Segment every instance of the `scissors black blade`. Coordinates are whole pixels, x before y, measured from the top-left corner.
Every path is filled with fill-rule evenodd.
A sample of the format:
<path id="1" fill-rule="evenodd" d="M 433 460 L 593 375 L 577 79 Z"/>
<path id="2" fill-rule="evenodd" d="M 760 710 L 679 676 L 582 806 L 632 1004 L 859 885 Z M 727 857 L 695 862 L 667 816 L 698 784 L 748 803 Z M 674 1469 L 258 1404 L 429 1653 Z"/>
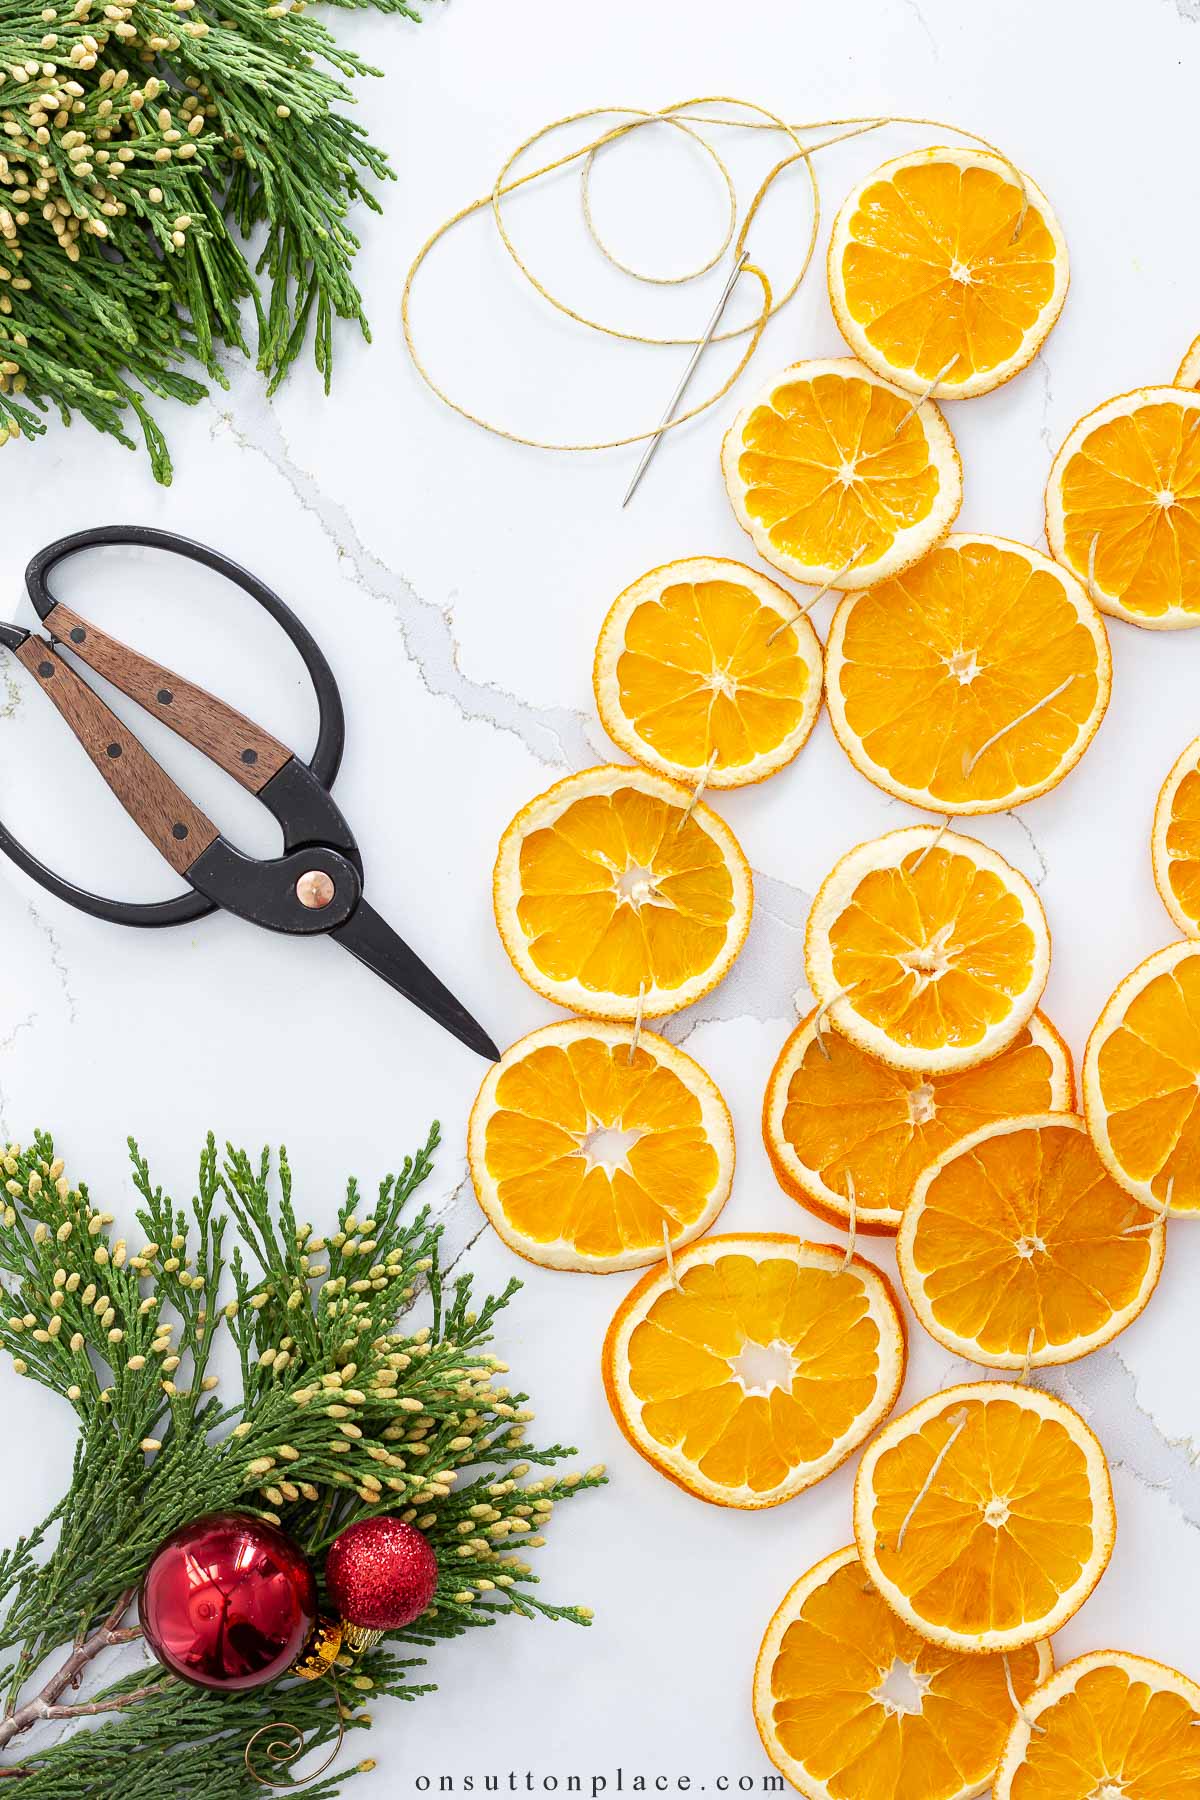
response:
<path id="1" fill-rule="evenodd" d="M 486 1031 L 429 968 L 365 900 L 361 900 L 345 923 L 332 929 L 328 935 L 469 1048 L 491 1061 L 499 1061 L 500 1052 Z"/>

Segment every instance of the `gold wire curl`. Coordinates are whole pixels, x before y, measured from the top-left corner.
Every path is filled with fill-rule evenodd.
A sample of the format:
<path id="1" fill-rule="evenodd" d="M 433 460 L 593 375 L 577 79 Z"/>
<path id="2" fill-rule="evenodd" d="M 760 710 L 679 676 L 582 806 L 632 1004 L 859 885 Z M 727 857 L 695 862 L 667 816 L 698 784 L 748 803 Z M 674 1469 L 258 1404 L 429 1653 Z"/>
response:
<path id="1" fill-rule="evenodd" d="M 258 1785 L 268 1788 L 282 1787 L 299 1789 L 309 1785 L 331 1767 L 341 1751 L 345 1738 L 345 1716 L 337 1683 L 331 1671 L 325 1675 L 334 1692 L 337 1724 L 337 1735 L 329 1752 L 318 1767 L 294 1783 L 289 1774 L 281 1778 L 261 1773 L 255 1760 L 259 1754 L 277 1770 L 288 1769 L 306 1750 L 305 1732 L 293 1721 L 279 1720 L 261 1725 L 250 1737 L 244 1747 L 244 1762 L 247 1773 Z"/>
<path id="2" fill-rule="evenodd" d="M 617 106 L 593 107 L 554 119 L 524 139 L 504 161 L 489 191 L 445 219 L 421 245 L 406 275 L 401 298 L 401 321 L 405 343 L 416 371 L 433 394 L 461 418 L 502 439 L 529 448 L 576 453 L 622 448 L 645 442 L 700 416 L 728 394 L 751 362 L 769 321 L 795 296 L 811 268 L 821 222 L 820 188 L 813 160 L 820 151 L 889 126 L 925 127 L 954 134 L 996 157 L 1010 172 L 1024 197 L 1014 236 L 1020 233 L 1029 201 L 1025 176 L 1007 154 L 983 136 L 952 122 L 923 116 L 867 115 L 815 120 L 793 125 L 755 102 L 715 94 L 686 100 L 655 111 Z M 417 348 L 411 314 L 412 295 L 417 276 L 435 246 L 455 228 L 485 208 L 490 209 L 502 245 L 522 276 L 552 309 L 584 327 L 619 341 L 662 347 L 694 347 L 698 337 L 661 337 L 626 331 L 578 311 L 551 290 L 521 256 L 508 230 L 502 205 L 507 196 L 582 159 L 581 202 L 588 234 L 609 263 L 636 280 L 663 286 L 685 285 L 713 269 L 731 244 L 742 255 L 753 222 L 776 179 L 799 162 L 804 164 L 810 192 L 810 227 L 800 268 L 777 297 L 764 270 L 750 261 L 741 272 L 755 276 L 762 288 L 762 305 L 754 321 L 713 333 L 712 344 L 750 336 L 736 366 L 715 391 L 671 420 L 619 438 L 582 442 L 556 442 L 513 432 L 455 399 L 433 376 Z M 596 230 L 590 204 L 590 173 L 596 154 L 630 134 L 651 124 L 669 124 L 700 144 L 720 172 L 731 204 L 727 228 L 718 250 L 704 263 L 676 276 L 658 277 L 635 269 L 617 259 Z M 795 148 L 768 172 L 753 196 L 738 230 L 736 188 L 721 154 L 691 126 L 780 132 Z M 624 121 L 535 169 L 513 173 L 521 159 L 548 136 L 587 120 L 616 115 Z M 694 108 L 735 107 L 755 117 L 719 117 Z M 799 134 L 824 131 L 832 134 L 808 143 Z"/>

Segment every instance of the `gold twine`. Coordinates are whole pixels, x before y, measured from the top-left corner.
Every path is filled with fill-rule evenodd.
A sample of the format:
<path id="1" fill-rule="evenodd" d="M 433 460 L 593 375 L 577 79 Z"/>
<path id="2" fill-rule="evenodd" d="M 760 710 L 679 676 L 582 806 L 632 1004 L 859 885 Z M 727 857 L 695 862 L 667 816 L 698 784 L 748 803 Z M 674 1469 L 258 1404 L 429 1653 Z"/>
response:
<path id="1" fill-rule="evenodd" d="M 708 411 L 730 392 L 752 360 L 768 323 L 796 295 L 812 264 L 821 222 L 821 193 L 813 158 L 822 150 L 890 126 L 922 127 L 949 133 L 996 157 L 1009 171 L 1022 192 L 1022 207 L 1013 237 L 1020 236 L 1028 206 L 1028 188 L 1023 173 L 1000 148 L 980 135 L 950 121 L 909 115 L 857 116 L 792 124 L 758 103 L 731 96 L 715 95 L 680 101 L 658 110 L 613 106 L 593 107 L 556 118 L 526 137 L 503 163 L 489 190 L 444 220 L 420 247 L 407 273 L 401 296 L 401 327 L 412 363 L 429 390 L 454 413 L 493 435 L 523 447 L 573 453 L 625 448 L 675 429 Z M 742 272 L 754 275 L 762 287 L 762 305 L 754 321 L 714 332 L 712 343 L 750 337 L 733 370 L 714 392 L 669 420 L 623 436 L 597 441 L 557 442 L 514 432 L 453 397 L 433 376 L 417 346 L 412 319 L 412 296 L 417 277 L 437 243 L 474 215 L 489 210 L 504 249 L 523 278 L 553 310 L 585 328 L 620 341 L 660 347 L 695 347 L 697 337 L 657 336 L 626 331 L 573 308 L 545 283 L 516 248 L 505 218 L 504 201 L 515 192 L 580 161 L 582 218 L 594 244 L 612 266 L 634 279 L 658 286 L 682 286 L 713 270 L 731 244 L 736 256 L 746 255 L 748 235 L 769 191 L 786 170 L 803 164 L 810 197 L 809 229 L 799 269 L 776 297 L 767 274 L 751 260 Z M 700 145 L 717 168 L 725 187 L 730 212 L 719 248 L 700 265 L 675 276 L 654 276 L 622 262 L 608 247 L 595 226 L 590 197 L 591 171 L 598 153 L 632 133 L 653 124 L 667 124 Z M 736 184 L 719 151 L 693 126 L 778 132 L 792 147 L 759 184 L 738 227 Z M 522 159 L 549 136 L 585 121 L 604 118 L 620 120 L 592 139 L 532 169 L 518 170 Z M 750 117 L 715 117 L 701 108 L 735 108 Z M 811 142 L 806 134 L 827 133 Z"/>

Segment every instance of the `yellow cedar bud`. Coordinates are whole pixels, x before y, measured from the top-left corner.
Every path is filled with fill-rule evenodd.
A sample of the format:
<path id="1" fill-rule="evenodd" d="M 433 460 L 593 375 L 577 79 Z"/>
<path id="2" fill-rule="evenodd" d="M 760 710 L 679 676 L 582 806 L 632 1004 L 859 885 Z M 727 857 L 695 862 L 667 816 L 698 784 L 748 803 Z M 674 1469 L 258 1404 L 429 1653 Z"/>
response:
<path id="1" fill-rule="evenodd" d="M 143 1452 L 152 1453 L 161 1450 L 162 1446 L 161 1441 L 151 1437 L 147 1437 L 140 1441 L 140 1448 Z"/>
<path id="2" fill-rule="evenodd" d="M 243 1422 L 234 1428 L 231 1434 L 232 1438 L 239 1439 L 244 1438 L 250 1434 L 252 1427 L 248 1422 Z"/>
<path id="3" fill-rule="evenodd" d="M 28 1366 L 25 1360 L 21 1358 L 13 1358 L 13 1365 L 14 1371 L 19 1375 L 24 1375 L 27 1371 Z"/>
<path id="4" fill-rule="evenodd" d="M 38 1222 L 34 1229 L 33 1238 L 35 1243 L 39 1245 L 44 1244 L 47 1240 L 49 1236 L 49 1230 L 47 1225 L 42 1222 Z M 31 1179 L 31 1190 L 32 1188 L 32 1177 Z"/>
<path id="5" fill-rule="evenodd" d="M 56 1234 L 57 1241 L 62 1242 L 66 1242 L 71 1236 L 73 1229 L 73 1223 L 69 1220 L 65 1220 L 58 1228 Z"/>
<path id="6" fill-rule="evenodd" d="M 80 1399 L 81 1395 L 81 1390 L 78 1385 L 73 1384 L 66 1389 L 66 1394 L 69 1400 L 76 1401 Z"/>
<path id="7" fill-rule="evenodd" d="M 71 1351 L 76 1354 L 83 1350 L 85 1342 L 83 1335 L 76 1331 L 71 1337 L 69 1346 Z"/>
<path id="8" fill-rule="evenodd" d="M 131 1371 L 137 1372 L 144 1368 L 146 1361 L 145 1355 L 135 1354 L 129 1358 L 128 1367 Z"/>

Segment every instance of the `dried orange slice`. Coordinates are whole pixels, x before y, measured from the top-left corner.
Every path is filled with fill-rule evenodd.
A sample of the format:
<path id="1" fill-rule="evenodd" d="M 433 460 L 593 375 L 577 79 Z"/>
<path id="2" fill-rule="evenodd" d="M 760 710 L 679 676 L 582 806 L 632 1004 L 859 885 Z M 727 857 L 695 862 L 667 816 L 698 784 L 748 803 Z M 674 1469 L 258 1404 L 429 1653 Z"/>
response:
<path id="1" fill-rule="evenodd" d="M 757 1659 L 753 1699 L 756 1723 L 768 1757 L 807 1800 L 973 1800 L 992 1779 L 1014 1715 L 1008 1684 L 1021 1702 L 1053 1671 L 1050 1647 L 1042 1642 L 1012 1654 L 1006 1674 L 1003 1656 L 967 1655 L 929 1644 L 903 1623 L 887 1606 L 869 1582 L 853 1545 L 822 1560 L 791 1587 L 769 1624 Z"/>
<path id="2" fill-rule="evenodd" d="M 1165 1229 L 1161 1219 L 1114 1181 L 1098 1157 L 1081 1117 L 1046 1113 L 994 1121 L 950 1146 L 918 1179 L 900 1225 L 897 1243 L 898 1270 L 916 1315 L 930 1335 L 958 1355 L 995 1368 L 1037 1367 L 1073 1361 L 1110 1341 L 1145 1309 L 1163 1265 Z"/>
<path id="3" fill-rule="evenodd" d="M 1074 1103 L 1074 1079 L 1069 1049 L 1049 1021 L 1037 1011 L 1007 1048 L 984 1064 L 955 1073 L 927 1076 L 898 1069 L 871 1056 L 835 1030 L 818 1034 L 815 1010 L 796 1028 L 786 1042 L 769 1079 L 763 1110 L 764 1143 L 776 1177 L 783 1189 L 820 1218 L 844 1228 L 850 1223 L 852 1189 L 857 1230 L 874 1235 L 894 1233 L 919 1174 L 954 1141 L 996 1119 L 1027 1111 L 1068 1111 Z"/>
<path id="4" fill-rule="evenodd" d="M 636 761 L 687 782 L 703 774 L 708 787 L 729 788 L 760 781 L 790 763 L 808 739 L 819 712 L 822 688 L 822 653 L 819 638 L 793 598 L 774 582 L 742 564 L 722 558 L 698 557 L 677 561 L 651 571 L 618 596 L 604 623 L 595 655 L 593 682 L 600 717 L 610 737 Z"/>
<path id="5" fill-rule="evenodd" d="M 924 1074 L 967 1068 L 996 1054 L 1014 1040 L 1034 1011 L 1049 972 L 1049 935 L 1044 912 L 1033 887 L 1004 859 L 978 841 L 931 825 L 898 830 L 857 847 L 837 863 L 814 899 L 806 930 L 805 959 L 809 986 L 836 1028 L 861 1048 L 896 1067 Z"/>
<path id="6" fill-rule="evenodd" d="M 1046 532 L 1052 555 L 1085 581 L 1098 607 L 1114 616 L 1153 629 L 1175 629 L 1200 624 L 1200 394 L 1175 385 L 1139 389 L 1110 400 L 1078 422 L 1053 462 L 1046 493 Z"/>
<path id="7" fill-rule="evenodd" d="M 1081 758 L 1105 714 L 1111 687 L 1111 657 L 1103 620 L 1081 584 L 1047 557 L 1016 542 L 994 537 L 955 534 L 907 571 L 862 593 L 847 595 L 835 611 L 828 642 L 827 692 L 833 730 L 855 766 L 880 788 L 919 807 L 963 815 L 1005 810 L 1052 789 Z"/>
<path id="8" fill-rule="evenodd" d="M 1200 387 L 1200 337 L 1197 337 L 1190 346 L 1181 363 L 1175 378 L 1175 385 L 1191 388 Z"/>
<path id="9" fill-rule="evenodd" d="M 935 147 L 906 154 L 879 167 L 851 192 L 834 223 L 828 255 L 829 296 L 841 331 L 860 360 L 910 391 L 959 398 L 985 393 L 1012 377 L 1032 359 L 1062 311 L 1069 280 L 1068 248 L 1049 202 L 1034 182 L 998 156 L 973 148 Z"/>
<path id="10" fill-rule="evenodd" d="M 923 1638 L 968 1652 L 1012 1651 L 1048 1636 L 1073 1616 L 1096 1585 L 1111 1558 L 1116 1524 L 1110 1476 L 1101 1446 L 1087 1425 L 1068 1405 L 1052 1395 L 1020 1383 L 985 1381 L 936 1392 L 885 1427 L 864 1452 L 856 1479 L 854 1502 L 855 1539 L 866 1571 L 888 1604 Z"/>
<path id="11" fill-rule="evenodd" d="M 571 1020 L 544 1027 L 520 1040 L 489 1070 L 472 1109 L 468 1135 L 469 1164 L 478 1200 L 501 1238 L 517 1253 L 543 1266 L 601 1272 L 639 1267 L 663 1259 L 665 1236 L 678 1248 L 709 1228 L 729 1195 L 734 1166 L 734 1138 L 728 1110 L 713 1081 L 692 1058 L 658 1035 L 643 1029 L 634 1048 L 632 1026 Z"/>
<path id="12" fill-rule="evenodd" d="M 1179 1215 L 1200 1215 L 1200 945 L 1186 940 L 1169 946 L 1145 959 L 1115 990 L 1094 1026 L 1085 1051 L 1082 1087 L 1085 1117 L 1100 1156 L 1114 1178 L 1145 1204 Z"/>
<path id="13" fill-rule="evenodd" d="M 1200 1791 L 1200 1686 L 1176 1670 L 1140 1656 L 1108 1650 L 1087 1654 L 1063 1666 L 1024 1702 L 1023 1716 L 1014 1722 L 996 1773 L 993 1800 L 1193 1800 Z"/>
<path id="14" fill-rule="evenodd" d="M 617 1423 L 632 1446 L 675 1484 L 712 1503 L 746 1509 L 771 1506 L 791 1498 L 837 1468 L 892 1409 L 902 1385 L 906 1358 L 904 1329 L 896 1297 L 886 1277 L 872 1264 L 833 1247 L 769 1233 L 705 1237 L 644 1276 L 623 1300 L 606 1334 L 602 1362 L 605 1389 Z"/>
<path id="15" fill-rule="evenodd" d="M 1152 854 L 1154 878 L 1158 891 L 1173 921 L 1187 937 L 1200 937 L 1200 737 L 1189 743 L 1170 771 L 1157 800 L 1152 829 Z"/>
<path id="16" fill-rule="evenodd" d="M 653 1017 L 677 1011 L 711 989 L 726 973 L 746 938 L 752 906 L 752 874 L 734 835 L 722 819 L 684 787 L 648 770 L 603 765 L 565 778 L 528 804 L 509 825 L 501 840 L 493 881 L 494 909 L 502 941 L 516 969 L 533 988 L 557 1004 L 586 1015 L 617 1018 Z"/>
<path id="17" fill-rule="evenodd" d="M 913 403 L 913 398 L 851 359 L 800 362 L 777 374 L 736 418 L 722 442 L 724 480 L 735 514 L 764 559 L 802 583 L 859 588 L 898 572 L 926 553 L 949 532 L 962 498 L 961 464 L 948 426 L 932 402 Z"/>

